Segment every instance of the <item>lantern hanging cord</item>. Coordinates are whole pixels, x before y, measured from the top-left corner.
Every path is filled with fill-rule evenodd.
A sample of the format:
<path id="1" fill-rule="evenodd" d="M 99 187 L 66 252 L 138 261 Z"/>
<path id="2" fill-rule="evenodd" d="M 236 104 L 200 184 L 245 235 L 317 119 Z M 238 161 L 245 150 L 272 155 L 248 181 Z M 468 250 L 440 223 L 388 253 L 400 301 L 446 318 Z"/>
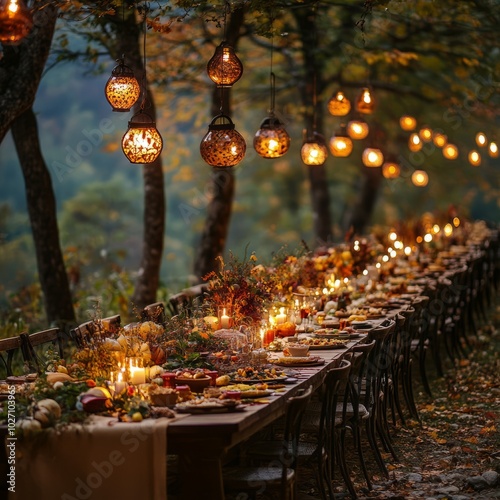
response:
<path id="1" fill-rule="evenodd" d="M 270 18 L 271 37 L 270 70 L 270 113 L 272 117 L 274 115 L 275 105 L 275 75 L 273 71 L 273 66 L 274 44 L 274 12 L 271 7 Z"/>
<path id="2" fill-rule="evenodd" d="M 314 52 L 313 57 L 313 93 L 313 132 L 316 132 L 317 122 L 317 86 L 317 78 L 316 63 L 315 59 L 317 48 L 317 33 L 316 18 L 318 1 L 313 6 L 313 41 L 314 39 L 313 48 Z"/>
<path id="3" fill-rule="evenodd" d="M 147 78 L 146 71 L 147 60 L 146 55 L 146 43 L 147 21 L 147 12 L 149 11 L 149 7 L 147 3 L 144 3 L 143 20 L 143 31 L 144 29 L 143 38 L 143 70 L 142 83 L 143 97 L 140 108 L 140 111 L 143 112 L 146 107 L 146 102 L 148 98 Z"/>

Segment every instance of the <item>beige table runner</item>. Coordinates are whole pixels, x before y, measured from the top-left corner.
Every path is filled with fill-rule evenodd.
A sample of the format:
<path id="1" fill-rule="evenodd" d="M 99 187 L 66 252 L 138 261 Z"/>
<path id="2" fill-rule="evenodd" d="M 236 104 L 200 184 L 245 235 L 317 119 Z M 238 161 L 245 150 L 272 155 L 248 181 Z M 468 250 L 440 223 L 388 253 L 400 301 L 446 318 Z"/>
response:
<path id="1" fill-rule="evenodd" d="M 10 494 L 9 500 L 92 500 L 137 499 L 166 500 L 167 426 L 172 420 L 166 418 L 156 419 L 147 419 L 139 423 L 123 423 L 111 418 L 93 416 L 87 425 L 72 425 L 60 432 L 48 431 L 33 442 L 16 442 L 16 492 Z"/>

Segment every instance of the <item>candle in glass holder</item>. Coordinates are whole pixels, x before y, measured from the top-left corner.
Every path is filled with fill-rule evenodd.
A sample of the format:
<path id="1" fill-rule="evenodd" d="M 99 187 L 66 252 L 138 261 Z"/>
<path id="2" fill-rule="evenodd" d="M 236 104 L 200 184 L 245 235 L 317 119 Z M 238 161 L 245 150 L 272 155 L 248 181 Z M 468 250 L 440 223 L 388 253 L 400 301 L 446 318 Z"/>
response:
<path id="1" fill-rule="evenodd" d="M 230 326 L 230 318 L 227 314 L 226 312 L 226 308 L 223 308 L 223 312 L 221 316 L 221 328 L 224 329 L 228 329 Z"/>
<path id="2" fill-rule="evenodd" d="M 118 372 L 115 383 L 114 384 L 115 390 L 115 394 L 120 394 L 125 391 L 127 387 L 127 383 L 123 380 L 123 374 L 122 372 Z"/>
<path id="3" fill-rule="evenodd" d="M 146 371 L 144 367 L 142 358 L 129 358 L 129 373 L 130 375 L 129 380 L 131 384 L 136 385 L 144 384 L 146 381 Z"/>
<path id="4" fill-rule="evenodd" d="M 282 324 L 286 322 L 287 316 L 285 313 L 285 308 L 283 307 L 281 307 L 279 311 L 280 311 L 278 315 L 276 317 L 276 323 L 278 324 Z"/>
<path id="5" fill-rule="evenodd" d="M 218 325 L 219 321 L 217 317 L 213 316 L 206 316 L 205 318 L 204 316 L 204 320 L 209 326 L 210 324 L 211 329 L 215 331 L 216 330 L 218 329 Z"/>

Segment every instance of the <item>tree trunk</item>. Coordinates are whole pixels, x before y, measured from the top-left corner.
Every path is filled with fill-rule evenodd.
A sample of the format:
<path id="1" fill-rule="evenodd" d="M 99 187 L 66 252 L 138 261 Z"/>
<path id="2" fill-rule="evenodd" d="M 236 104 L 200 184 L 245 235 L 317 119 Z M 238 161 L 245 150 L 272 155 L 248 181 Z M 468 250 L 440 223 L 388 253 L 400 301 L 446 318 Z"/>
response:
<path id="1" fill-rule="evenodd" d="M 363 185 L 357 202 L 353 209 L 349 229 L 349 233 L 356 235 L 362 234 L 372 215 L 377 199 L 383 177 L 381 172 L 381 168 L 364 168 L 364 176 Z"/>
<path id="2" fill-rule="evenodd" d="M 142 166 L 144 185 L 144 228 L 141 263 L 132 299 L 132 307 L 140 309 L 149 304 L 156 302 L 163 251 L 165 227 L 166 207 L 161 155 L 156 161 Z M 119 18 L 113 18 L 117 29 L 117 39 L 116 52 L 111 54 L 115 59 L 125 54 L 126 64 L 132 67 L 138 81 L 142 83 L 145 70 L 141 50 L 142 43 L 140 26 L 137 22 L 132 10 L 121 22 Z M 153 95 L 146 81 L 147 98 L 144 104 L 144 110 L 156 122 L 156 110 Z M 142 94 L 133 112 L 137 113 L 140 109 L 143 98 Z"/>
<path id="3" fill-rule="evenodd" d="M 14 119 L 32 107 L 52 41 L 58 9 L 52 2 L 35 2 L 34 27 L 30 35 L 17 46 L 3 45 L 3 56 L 0 60 L 0 143 L 2 142 Z"/>
<path id="4" fill-rule="evenodd" d="M 322 63 L 318 60 L 315 19 L 316 15 L 312 7 L 304 15 L 304 9 L 297 9 L 293 11 L 298 27 L 301 39 L 305 71 L 304 83 L 300 85 L 301 100 L 306 111 L 304 116 L 305 126 L 309 134 L 315 131 L 323 135 L 323 106 L 320 99 L 315 102 L 314 95 L 320 95 L 324 85 L 322 78 Z M 330 198 L 327 175 L 325 165 L 317 166 L 307 166 L 310 185 L 310 190 L 313 219 L 313 227 L 316 244 L 320 245 L 333 239 L 330 206 Z"/>
<path id="5" fill-rule="evenodd" d="M 44 304 L 48 322 L 52 323 L 59 320 L 63 322 L 73 322 L 75 318 L 71 294 L 60 245 L 56 214 L 56 203 L 49 172 L 41 153 L 36 118 L 30 107 L 29 109 L 16 118 L 12 124 L 12 134 L 24 176 L 28 209 L 35 246 L 39 278 L 45 300 Z"/>
<path id="6" fill-rule="evenodd" d="M 214 169 L 212 177 L 212 188 L 213 196 L 207 207 L 207 214 L 200 241 L 197 247 L 197 254 L 195 259 L 194 274 L 199 280 L 217 267 L 216 258 L 223 253 L 226 243 L 231 216 L 235 187 L 235 178 L 232 169 Z M 236 49 L 244 19 L 244 9 L 237 9 L 232 14 L 227 29 L 227 42 Z M 219 90 L 215 88 L 212 99 L 212 114 L 215 116 L 220 113 L 221 102 L 220 104 L 221 95 Z M 221 106 L 225 114 L 230 115 L 230 90 L 225 90 L 223 95 L 224 101 Z"/>

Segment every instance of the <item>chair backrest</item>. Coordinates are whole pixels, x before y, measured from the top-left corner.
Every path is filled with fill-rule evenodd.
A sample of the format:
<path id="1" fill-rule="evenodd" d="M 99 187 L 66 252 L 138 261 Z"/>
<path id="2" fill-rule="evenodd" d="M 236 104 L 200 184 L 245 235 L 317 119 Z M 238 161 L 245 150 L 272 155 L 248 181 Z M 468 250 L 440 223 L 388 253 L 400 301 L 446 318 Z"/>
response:
<path id="1" fill-rule="evenodd" d="M 0 358 L 5 368 L 6 372 L 6 376 L 12 376 L 14 375 L 12 366 L 16 353 L 21 352 L 21 340 L 19 336 L 15 337 L 0 339 Z"/>
<path id="2" fill-rule="evenodd" d="M 308 404 L 311 398 L 312 392 L 312 386 L 309 386 L 306 390 L 299 394 L 288 399 L 286 405 L 285 421 L 284 425 L 283 442 L 283 466 L 288 467 L 295 468 L 302 418 Z M 291 456 L 289 455 L 290 449 L 292 452 Z"/>
<path id="3" fill-rule="evenodd" d="M 25 360 L 29 365 L 30 369 L 40 371 L 44 368 L 40 362 L 40 357 L 37 352 L 38 347 L 50 343 L 57 348 L 57 352 L 61 360 L 64 356 L 64 350 L 62 334 L 61 330 L 57 327 L 29 334 L 25 333 L 20 334 L 21 346 Z"/>
<path id="4" fill-rule="evenodd" d="M 87 343 L 92 342 L 94 337 L 97 335 L 106 335 L 107 332 L 115 333 L 119 331 L 121 323 L 121 319 L 120 315 L 112 315 L 114 316 L 107 317 L 100 320 L 94 320 L 83 323 L 71 330 L 70 331 L 70 337 L 74 340 L 78 347 L 82 347 Z"/>
<path id="5" fill-rule="evenodd" d="M 324 380 L 325 392 L 324 402 L 322 408 L 320 423 L 319 438 L 325 439 L 325 433 L 328 440 L 333 428 L 335 423 L 337 404 L 339 398 L 339 394 L 343 393 L 346 394 L 349 377 L 351 371 L 352 365 L 350 361 L 343 359 L 338 367 L 330 369 L 327 373 Z M 346 402 L 348 400 L 344 398 Z"/>
<path id="6" fill-rule="evenodd" d="M 170 297 L 168 307 L 172 315 L 176 315 L 185 310 L 189 313 L 192 313 L 194 308 L 201 306 L 206 292 L 208 289 L 208 284 L 202 284 L 181 290 L 180 292 Z"/>
<path id="7" fill-rule="evenodd" d="M 141 321 L 152 321 L 158 324 L 162 324 L 165 323 L 165 304 L 162 302 L 155 302 L 144 307 L 143 311 L 141 313 Z"/>

